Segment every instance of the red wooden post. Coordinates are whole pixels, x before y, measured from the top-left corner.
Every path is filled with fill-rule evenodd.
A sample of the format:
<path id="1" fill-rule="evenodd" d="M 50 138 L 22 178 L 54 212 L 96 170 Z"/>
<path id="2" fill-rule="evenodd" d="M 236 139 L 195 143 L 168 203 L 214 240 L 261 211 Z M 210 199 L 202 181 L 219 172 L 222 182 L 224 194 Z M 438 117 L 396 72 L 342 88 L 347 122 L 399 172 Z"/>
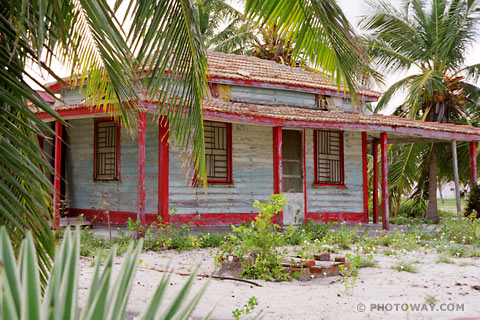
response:
<path id="1" fill-rule="evenodd" d="M 274 188 L 274 194 L 278 194 L 282 193 L 283 189 L 282 166 L 282 127 L 273 127 L 273 154 Z M 283 227 L 283 212 L 280 212 L 279 215 L 279 222 L 278 220 L 279 225 Z"/>
<path id="2" fill-rule="evenodd" d="M 362 156 L 363 178 L 363 193 L 364 213 L 364 217 L 363 221 L 364 223 L 368 223 L 368 179 L 367 146 L 367 134 L 366 132 L 362 132 Z"/>
<path id="3" fill-rule="evenodd" d="M 470 144 L 470 161 L 471 177 L 471 181 L 472 187 L 477 184 L 477 165 L 476 160 L 477 156 L 476 145 L 476 141 L 471 141 Z"/>
<path id="4" fill-rule="evenodd" d="M 143 226 L 146 224 L 145 217 L 145 201 L 146 197 L 145 192 L 145 140 L 146 118 L 146 113 L 140 111 L 138 121 L 138 157 L 137 161 L 138 167 L 138 172 L 137 195 L 137 218 Z"/>
<path id="5" fill-rule="evenodd" d="M 387 147 L 387 133 L 383 131 L 380 135 L 381 152 L 381 156 L 382 180 L 382 223 L 384 230 L 389 230 L 389 209 L 388 186 L 388 170 Z"/>
<path id="6" fill-rule="evenodd" d="M 306 175 L 306 147 L 305 149 L 306 141 L 306 131 L 307 130 L 303 129 L 303 176 L 303 183 L 304 203 L 304 221 L 306 224 L 307 220 L 307 194 Z"/>
<path id="7" fill-rule="evenodd" d="M 63 126 L 59 121 L 55 121 L 55 143 L 54 166 L 54 187 L 53 202 L 53 206 L 55 221 L 55 230 L 59 230 L 60 222 L 60 212 L 61 190 L 61 168 L 62 158 L 61 160 L 62 152 L 62 138 Z"/>
<path id="8" fill-rule="evenodd" d="M 373 213 L 373 223 L 378 223 L 378 141 L 379 140 L 375 139 L 372 141 L 372 145 L 373 167 L 373 201 L 372 205 Z"/>
<path id="9" fill-rule="evenodd" d="M 169 208 L 169 144 L 168 140 L 169 136 L 169 127 L 168 123 L 164 120 L 160 119 L 158 141 L 159 141 L 158 152 L 158 213 L 162 218 L 162 223 L 170 223 Z"/>

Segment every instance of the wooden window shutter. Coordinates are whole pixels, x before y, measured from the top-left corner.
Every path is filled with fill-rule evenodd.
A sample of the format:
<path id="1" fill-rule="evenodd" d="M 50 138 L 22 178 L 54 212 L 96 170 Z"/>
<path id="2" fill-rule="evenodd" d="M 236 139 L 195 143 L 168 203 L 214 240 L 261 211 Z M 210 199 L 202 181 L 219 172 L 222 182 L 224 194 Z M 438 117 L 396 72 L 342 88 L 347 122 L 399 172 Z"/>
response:
<path id="1" fill-rule="evenodd" d="M 94 144 L 94 181 L 119 181 L 119 142 L 120 128 L 116 122 L 112 120 L 100 120 L 95 121 Z"/>
<path id="2" fill-rule="evenodd" d="M 343 132 L 323 131 L 315 131 L 315 138 L 316 178 L 316 184 L 334 184 L 332 185 L 344 184 L 344 174 L 343 151 Z"/>
<path id="3" fill-rule="evenodd" d="M 218 122 L 206 121 L 204 123 L 205 147 L 205 151 L 207 178 L 209 183 L 230 183 L 232 179 L 231 178 L 231 124 Z"/>

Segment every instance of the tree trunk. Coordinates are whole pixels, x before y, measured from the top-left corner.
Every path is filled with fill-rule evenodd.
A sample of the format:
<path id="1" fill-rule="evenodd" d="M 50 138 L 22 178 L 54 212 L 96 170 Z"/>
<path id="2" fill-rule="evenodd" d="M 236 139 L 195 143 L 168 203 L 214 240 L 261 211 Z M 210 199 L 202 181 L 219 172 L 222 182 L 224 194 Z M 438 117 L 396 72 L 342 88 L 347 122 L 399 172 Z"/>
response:
<path id="1" fill-rule="evenodd" d="M 439 218 L 437 206 L 437 199 L 436 195 L 437 185 L 437 158 L 436 153 L 433 148 L 430 158 L 429 165 L 429 196 L 427 212 L 426 217 L 427 220 L 431 220 L 436 223 L 439 222 Z"/>

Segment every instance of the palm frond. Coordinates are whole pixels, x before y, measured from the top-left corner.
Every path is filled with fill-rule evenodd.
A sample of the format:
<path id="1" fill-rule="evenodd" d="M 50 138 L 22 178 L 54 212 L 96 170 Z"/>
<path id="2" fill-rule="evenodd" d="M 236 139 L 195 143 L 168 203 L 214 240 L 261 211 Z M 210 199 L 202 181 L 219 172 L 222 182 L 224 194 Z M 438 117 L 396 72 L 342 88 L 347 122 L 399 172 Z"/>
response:
<path id="1" fill-rule="evenodd" d="M 132 18 L 132 25 L 127 38 L 133 52 L 137 52 L 135 68 L 139 70 L 143 78 L 142 84 L 152 101 L 158 98 L 157 111 L 169 121 L 170 135 L 175 134 L 175 144 L 185 148 L 193 145 L 192 158 L 192 165 L 201 177 L 206 178 L 204 148 L 202 102 L 207 86 L 207 71 L 206 54 L 202 37 L 195 16 L 194 8 L 189 0 L 158 0 L 154 1 L 137 1 L 126 15 Z"/>
<path id="2" fill-rule="evenodd" d="M 254 17 L 258 18 L 260 26 L 275 26 L 282 37 L 296 43 L 292 53 L 295 58 L 308 59 L 311 64 L 336 79 L 337 86 L 344 83 L 355 99 L 355 89 L 357 84 L 366 80 L 365 75 L 371 76 L 375 73 L 369 68 L 370 62 L 359 42 L 357 36 L 338 5 L 332 0 L 310 0 L 306 1 L 298 0 L 263 1 L 255 0 L 246 0 L 246 12 L 248 17 Z"/>

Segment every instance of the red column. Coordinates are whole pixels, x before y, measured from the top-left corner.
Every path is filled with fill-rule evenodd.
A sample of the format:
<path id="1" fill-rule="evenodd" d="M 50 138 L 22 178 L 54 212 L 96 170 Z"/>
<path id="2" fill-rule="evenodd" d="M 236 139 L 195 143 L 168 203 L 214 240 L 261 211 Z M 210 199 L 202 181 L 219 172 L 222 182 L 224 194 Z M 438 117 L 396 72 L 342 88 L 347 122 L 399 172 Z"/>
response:
<path id="1" fill-rule="evenodd" d="M 62 138 L 63 126 L 59 121 L 55 121 L 55 143 L 54 166 L 54 187 L 53 202 L 53 206 L 55 221 L 55 229 L 58 230 L 60 225 L 60 212 L 61 190 L 61 168 L 62 158 L 61 160 L 62 152 Z"/>
<path id="2" fill-rule="evenodd" d="M 372 141 L 372 145 L 373 167 L 373 202 L 372 206 L 373 210 L 373 223 L 378 223 L 378 141 L 379 140 L 375 139 Z"/>
<path id="3" fill-rule="evenodd" d="M 380 135 L 381 152 L 381 156 L 382 182 L 382 220 L 383 230 L 389 230 L 389 214 L 388 209 L 389 211 L 388 187 L 388 170 L 387 147 L 387 133 L 383 132 Z"/>
<path id="4" fill-rule="evenodd" d="M 476 145 L 476 141 L 471 141 L 470 144 L 470 160 L 471 178 L 471 182 L 472 186 L 477 184 L 477 165 L 476 160 L 477 156 Z"/>
<path id="5" fill-rule="evenodd" d="M 306 142 L 306 131 L 307 130 L 303 129 L 303 155 L 303 182 L 304 202 L 304 221 L 306 224 L 307 220 L 307 194 L 306 175 L 306 146 L 305 148 Z"/>
<path id="6" fill-rule="evenodd" d="M 168 140 L 169 136 L 169 128 L 168 124 L 161 119 L 159 125 L 159 131 L 158 142 L 159 140 L 158 151 L 158 213 L 162 218 L 162 223 L 169 223 L 169 155 L 169 144 Z"/>
<path id="7" fill-rule="evenodd" d="M 364 216 L 364 223 L 368 223 L 368 179 L 367 146 L 367 134 L 366 132 L 362 132 L 362 156 L 363 178 L 363 188 Z"/>
<path id="8" fill-rule="evenodd" d="M 282 193 L 282 182 L 283 184 L 282 172 L 282 127 L 273 127 L 273 154 L 274 188 L 274 194 L 278 194 Z M 280 212 L 279 219 L 278 223 L 283 227 L 283 212 Z"/>
<path id="9" fill-rule="evenodd" d="M 137 196 L 137 218 L 143 226 L 146 224 L 145 217 L 145 201 L 146 197 L 145 192 L 145 140 L 146 118 L 146 113 L 140 111 L 138 121 L 138 156 L 137 160 L 138 170 Z"/>

